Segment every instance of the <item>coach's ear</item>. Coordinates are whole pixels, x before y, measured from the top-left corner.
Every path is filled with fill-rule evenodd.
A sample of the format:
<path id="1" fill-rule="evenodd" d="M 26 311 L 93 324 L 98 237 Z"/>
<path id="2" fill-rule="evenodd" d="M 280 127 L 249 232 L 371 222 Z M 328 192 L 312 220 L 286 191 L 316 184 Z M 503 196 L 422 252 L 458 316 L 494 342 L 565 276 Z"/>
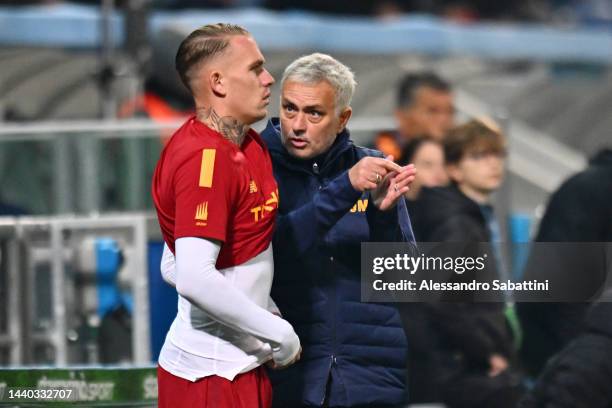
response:
<path id="1" fill-rule="evenodd" d="M 212 70 L 209 75 L 209 80 L 210 86 L 214 94 L 221 97 L 226 97 L 227 91 L 225 84 L 225 79 L 220 71 Z"/>
<path id="2" fill-rule="evenodd" d="M 340 119 L 339 125 L 337 130 L 336 133 L 337 134 L 342 132 L 346 126 L 352 114 L 352 109 L 351 107 L 347 107 L 341 112 L 339 117 Z"/>

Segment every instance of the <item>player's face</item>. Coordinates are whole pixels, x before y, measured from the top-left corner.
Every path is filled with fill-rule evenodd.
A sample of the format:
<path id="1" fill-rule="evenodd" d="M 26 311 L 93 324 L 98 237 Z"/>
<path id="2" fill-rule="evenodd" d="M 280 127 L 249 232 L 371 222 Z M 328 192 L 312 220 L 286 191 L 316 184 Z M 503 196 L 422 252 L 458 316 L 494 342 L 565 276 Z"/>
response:
<path id="1" fill-rule="evenodd" d="M 242 123 L 249 125 L 266 117 L 270 98 L 270 88 L 274 81 L 273 77 L 264 67 L 264 58 L 253 38 L 249 36 L 233 36 L 230 41 L 230 48 L 225 57 L 223 73 L 227 79 L 225 83 L 227 88 L 225 99 L 227 110 L 233 116 Z"/>
<path id="2" fill-rule="evenodd" d="M 327 151 L 333 143 L 338 133 L 343 130 L 351 115 L 351 109 L 347 108 L 339 114 L 336 111 L 336 94 L 334 88 L 326 81 L 322 81 L 316 84 L 308 84 L 291 81 L 286 81 L 281 92 L 281 103 L 280 116 L 282 141 L 289 154 L 300 159 L 311 159 Z"/>
<path id="3" fill-rule="evenodd" d="M 455 165 L 448 166 L 449 173 L 454 180 L 471 190 L 486 194 L 490 194 L 499 188 L 503 180 L 504 173 L 505 153 L 474 151 L 470 151 Z"/>
<path id="4" fill-rule="evenodd" d="M 416 90 L 413 103 L 409 106 L 396 110 L 396 117 L 401 134 L 407 137 L 422 136 L 428 136 L 441 141 L 453 125 L 454 117 L 454 112 L 453 97 L 450 92 L 442 91 L 426 87 L 422 87 Z"/>

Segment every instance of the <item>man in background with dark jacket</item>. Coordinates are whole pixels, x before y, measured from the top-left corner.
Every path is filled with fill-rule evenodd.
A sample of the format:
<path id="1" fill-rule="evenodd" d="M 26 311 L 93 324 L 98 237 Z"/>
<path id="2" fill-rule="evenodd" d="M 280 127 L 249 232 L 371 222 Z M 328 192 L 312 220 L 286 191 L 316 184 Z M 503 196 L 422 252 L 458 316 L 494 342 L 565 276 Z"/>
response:
<path id="1" fill-rule="evenodd" d="M 599 302 L 595 303 L 586 313 L 581 332 L 562 350 L 549 360 L 534 387 L 519 404 L 519 408 L 559 408 L 563 407 L 582 408 L 612 408 L 612 339 L 612 291 L 608 290 L 604 293 Z"/>
<path id="2" fill-rule="evenodd" d="M 369 241 L 414 241 L 403 195 L 416 174 L 413 166 L 400 167 L 378 152 L 354 146 L 345 127 L 351 115 L 350 101 L 355 87 L 354 77 L 349 68 L 327 55 L 313 54 L 298 59 L 288 66 L 282 78 L 280 119 L 272 119 L 262 134 L 270 152 L 279 189 L 280 204 L 273 244 L 275 268 L 272 296 L 283 315 L 295 328 L 302 342 L 303 354 L 299 364 L 279 372 L 271 372 L 275 407 L 387 407 L 402 404 L 404 397 L 404 373 L 407 345 L 399 314 L 393 305 L 360 302 L 360 244 Z"/>
<path id="3" fill-rule="evenodd" d="M 517 378 L 509 370 L 514 352 L 512 335 L 506 321 L 503 302 L 493 303 L 462 303 L 406 304 L 404 318 L 409 339 L 414 338 L 415 347 L 411 349 L 411 359 L 419 372 L 417 384 L 411 381 L 418 394 L 419 402 L 443 400 L 449 407 L 514 407 L 521 395 Z M 496 259 L 497 275 L 502 273 L 499 255 L 500 232 L 490 201 L 491 196 L 502 184 L 504 172 L 505 143 L 501 133 L 477 121 L 472 121 L 451 130 L 444 141 L 446 167 L 452 181 L 451 186 L 431 189 L 423 188 L 416 205 L 415 230 L 421 242 L 450 242 L 472 244 L 490 242 Z"/>
<path id="4" fill-rule="evenodd" d="M 612 207 L 609 202 L 612 195 L 612 149 L 608 148 L 600 151 L 592 157 L 587 168 L 569 178 L 551 196 L 535 239 L 536 242 L 579 242 L 583 243 L 604 242 L 612 242 Z M 518 303 L 518 310 L 525 333 L 521 354 L 527 368 L 531 374 L 538 375 L 550 357 L 561 350 L 584 329 L 583 322 L 589 303 L 567 303 L 551 302 L 549 303 Z M 599 258 L 593 258 L 582 264 L 577 276 L 593 278 L 601 269 L 601 264 L 594 263 Z M 549 270 L 528 269 L 524 272 L 528 278 L 538 278 L 546 274 Z"/>

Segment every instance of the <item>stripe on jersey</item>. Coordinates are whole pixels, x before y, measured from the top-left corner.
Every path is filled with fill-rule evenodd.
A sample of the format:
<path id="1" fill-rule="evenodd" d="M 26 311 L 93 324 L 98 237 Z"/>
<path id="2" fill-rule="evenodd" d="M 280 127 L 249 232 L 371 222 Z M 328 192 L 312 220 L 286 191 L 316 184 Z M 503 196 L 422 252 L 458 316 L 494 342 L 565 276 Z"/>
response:
<path id="1" fill-rule="evenodd" d="M 202 153 L 202 157 L 200 173 L 199 184 L 200 187 L 211 187 L 213 181 L 214 165 L 215 159 L 216 149 L 203 149 Z"/>

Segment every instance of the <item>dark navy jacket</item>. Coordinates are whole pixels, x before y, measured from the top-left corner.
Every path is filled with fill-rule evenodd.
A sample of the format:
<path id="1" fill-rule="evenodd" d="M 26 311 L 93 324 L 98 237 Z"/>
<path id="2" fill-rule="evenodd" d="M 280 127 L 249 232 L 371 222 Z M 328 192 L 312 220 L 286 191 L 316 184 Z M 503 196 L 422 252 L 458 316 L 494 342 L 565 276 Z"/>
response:
<path id="1" fill-rule="evenodd" d="M 272 296 L 286 319 L 293 325 L 302 342 L 303 352 L 301 361 L 287 369 L 270 373 L 274 388 L 274 406 L 284 407 L 300 403 L 317 406 L 323 405 L 330 373 L 329 406 L 350 406 L 360 404 L 398 404 L 404 400 L 407 343 L 398 312 L 393 304 L 360 303 L 360 243 L 370 241 L 414 241 L 405 202 L 401 199 L 394 210 L 381 212 L 372 204 L 366 205 L 368 194 L 353 190 L 347 171 L 364 156 L 382 156 L 379 152 L 353 145 L 346 130 L 338 135 L 332 147 L 323 155 L 312 160 L 299 160 L 291 157 L 281 143 L 278 119 L 272 119 L 262 134 L 271 154 L 275 177 L 279 187 L 280 204 L 273 244 L 275 268 Z"/>

